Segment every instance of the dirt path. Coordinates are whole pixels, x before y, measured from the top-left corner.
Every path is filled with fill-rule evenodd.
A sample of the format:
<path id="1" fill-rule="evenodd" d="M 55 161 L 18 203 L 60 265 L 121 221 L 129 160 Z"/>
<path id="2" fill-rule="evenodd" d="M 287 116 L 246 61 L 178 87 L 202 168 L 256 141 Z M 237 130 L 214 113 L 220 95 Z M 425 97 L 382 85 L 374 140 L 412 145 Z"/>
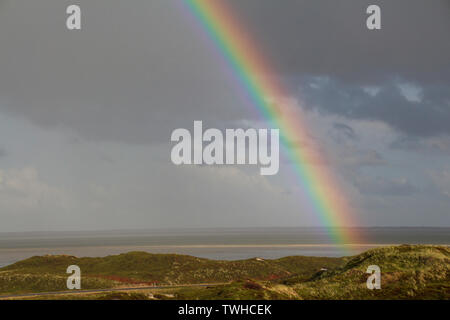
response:
<path id="1" fill-rule="evenodd" d="M 13 295 L 6 295 L 0 296 L 0 300 L 4 299 L 21 298 L 33 297 L 46 296 L 71 295 L 84 294 L 90 294 L 110 292 L 127 291 L 139 291 L 157 289 L 167 289 L 189 287 L 203 287 L 223 285 L 227 283 L 205 283 L 203 284 L 190 284 L 178 285 L 158 286 L 136 287 L 113 288 L 103 289 L 77 290 L 65 291 L 47 292 L 33 293 Z"/>

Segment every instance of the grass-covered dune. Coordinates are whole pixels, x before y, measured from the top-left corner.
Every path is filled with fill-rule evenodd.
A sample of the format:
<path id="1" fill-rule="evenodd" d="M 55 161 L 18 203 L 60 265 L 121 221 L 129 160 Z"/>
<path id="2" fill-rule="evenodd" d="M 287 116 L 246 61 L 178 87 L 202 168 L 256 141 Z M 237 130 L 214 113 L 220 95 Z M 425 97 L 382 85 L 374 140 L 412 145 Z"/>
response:
<path id="1" fill-rule="evenodd" d="M 67 266 L 76 265 L 80 267 L 82 275 L 82 289 L 109 288 L 120 285 L 170 285 L 212 283 L 222 283 L 247 279 L 266 281 L 288 278 L 294 276 L 309 277 L 322 267 L 333 268 L 342 265 L 344 259 L 338 258 L 314 257 L 288 257 L 276 260 L 269 260 L 253 259 L 234 261 L 221 261 L 205 259 L 190 256 L 173 254 L 152 254 L 144 252 L 132 252 L 128 253 L 100 258 L 79 258 L 71 256 L 38 256 L 30 258 L 0 269 L 0 295 L 11 293 L 41 292 L 66 290 Z"/>
<path id="2" fill-rule="evenodd" d="M 181 255 L 134 252 L 101 258 L 78 258 L 70 256 L 54 256 L 34 257 L 0 269 L 0 295 L 34 292 L 42 292 L 66 290 L 66 267 L 74 264 L 82 269 L 82 289 L 126 287 L 153 284 L 164 285 L 183 285 L 204 283 L 213 284 L 223 284 L 206 287 L 184 287 L 180 288 L 151 290 L 147 292 L 124 292 L 91 294 L 87 295 L 57 296 L 57 298 L 94 299 L 144 299 L 148 298 L 157 299 L 450 299 L 450 248 L 443 246 L 420 246 L 404 245 L 373 249 L 353 257 L 333 258 L 293 256 L 274 260 L 253 259 L 234 261 L 217 261 Z M 366 286 L 367 275 L 366 270 L 369 265 L 378 265 L 381 269 L 381 290 L 368 290 Z"/>
<path id="3" fill-rule="evenodd" d="M 310 281 L 297 283 L 291 285 L 300 297 L 308 299 L 450 299 L 450 247 L 436 246 L 416 246 L 404 245 L 402 246 L 386 247 L 370 250 L 354 257 L 347 262 L 343 267 L 323 273 Z M 378 265 L 381 269 L 381 290 L 367 290 L 366 281 L 369 275 L 365 273 L 369 265 Z"/>

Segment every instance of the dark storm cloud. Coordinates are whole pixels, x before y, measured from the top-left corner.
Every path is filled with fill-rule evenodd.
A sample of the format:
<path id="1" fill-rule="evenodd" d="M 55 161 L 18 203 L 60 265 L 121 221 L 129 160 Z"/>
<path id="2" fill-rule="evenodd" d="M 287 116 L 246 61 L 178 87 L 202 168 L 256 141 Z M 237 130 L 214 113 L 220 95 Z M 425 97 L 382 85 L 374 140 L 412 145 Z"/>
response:
<path id="1" fill-rule="evenodd" d="M 325 74 L 339 77 L 346 80 L 371 82 L 380 80 L 387 74 L 397 74 L 419 81 L 450 81 L 450 37 L 450 1 L 446 0 L 425 1 L 421 0 L 342 0 L 338 1 L 330 0 L 315 1 L 307 0 L 287 0 L 282 2 L 270 0 L 232 0 L 233 4 L 267 54 L 283 73 L 295 76 L 300 73 Z M 378 4 L 382 11 L 382 30 L 370 31 L 366 28 L 366 8 L 372 4 Z"/>
<path id="2" fill-rule="evenodd" d="M 66 27 L 66 2 L 55 0 L 30 1 L 8 2 L 0 11 L 0 111 L 22 116 L 41 126 L 69 128 L 90 139 L 115 140 L 134 143 L 168 140 L 173 129 L 192 125 L 194 120 L 205 120 L 205 125 L 218 126 L 217 122 L 234 121 L 244 115 L 245 111 L 232 83 L 223 73 L 223 68 L 195 24 L 183 10 L 178 1 L 156 0 L 152 1 L 136 0 L 131 3 L 115 0 L 104 2 L 81 0 L 82 26 L 81 31 L 69 31 Z"/>
<path id="3" fill-rule="evenodd" d="M 173 166 L 170 160 L 170 135 L 173 129 L 182 127 L 192 130 L 193 120 L 203 120 L 205 127 L 232 128 L 249 124 L 263 126 L 253 107 L 244 106 L 236 82 L 193 17 L 180 6 L 182 0 L 75 1 L 82 9 L 82 31 L 66 30 L 66 8 L 72 1 L 50 0 L 0 0 L 0 138 L 0 144 L 7 152 L 7 157 L 0 156 L 0 188 L 28 195 L 26 201 L 9 192 L 0 192 L 0 230 L 111 229 L 149 227 L 314 225 L 318 222 L 309 210 L 296 177 L 286 164 L 277 177 L 269 180 L 244 167 Z M 294 89 L 287 93 L 286 101 L 313 111 L 303 113 L 312 133 L 294 140 L 296 146 L 321 148 L 331 156 L 316 165 L 326 165 L 335 170 L 341 187 L 352 203 L 365 205 L 378 195 L 401 195 L 381 199 L 393 209 L 375 205 L 360 215 L 369 219 L 367 225 L 422 225 L 424 208 L 428 210 L 425 224 L 449 225 L 448 203 L 418 199 L 429 181 L 423 175 L 431 166 L 423 157 L 404 149 L 443 150 L 444 156 L 434 154 L 436 193 L 448 193 L 449 185 L 447 163 L 450 150 L 449 129 L 450 74 L 449 69 L 449 0 L 369 0 L 382 6 L 382 31 L 368 31 L 365 26 L 367 0 L 222 0 L 230 2 L 260 49 L 274 65 L 274 71 Z M 407 99 L 398 84 L 412 83 L 421 89 L 415 102 Z M 404 137 L 402 148 L 386 146 L 396 137 Z M 391 131 L 387 125 L 358 120 L 381 120 L 403 134 Z M 409 141 L 423 141 L 419 146 Z"/>
<path id="4" fill-rule="evenodd" d="M 232 79 L 228 78 L 221 63 L 190 16 L 182 9 L 178 0 L 135 0 L 130 4 L 117 0 L 104 3 L 82 0 L 77 2 L 82 7 L 82 31 L 68 31 L 65 27 L 66 3 L 55 0 L 30 1 L 4 1 L 0 15 L 0 111 L 21 116 L 41 126 L 68 128 L 90 139 L 110 140 L 138 143 L 167 141 L 173 128 L 190 126 L 194 120 L 202 120 L 210 127 L 220 127 L 240 119 L 254 116 L 243 105 Z M 450 9 L 447 1 L 370 1 L 382 5 L 382 31 L 369 32 L 365 27 L 367 1 L 313 1 L 287 0 L 282 3 L 270 0 L 232 0 L 232 4 L 258 42 L 283 75 L 326 74 L 332 77 L 361 82 L 377 82 L 380 76 L 399 74 L 412 79 L 449 81 L 450 42 L 448 38 Z M 338 106 L 332 106 L 334 92 L 325 92 L 321 101 L 329 111 L 361 118 L 381 119 L 406 132 L 424 135 L 448 131 L 448 110 L 439 110 L 444 88 L 427 94 L 427 111 L 406 103 L 394 92 L 383 92 L 384 101 L 374 100 L 358 92 L 356 97 L 367 101 L 337 101 Z M 369 107 L 352 106 L 347 110 L 343 102 Z"/>
<path id="5" fill-rule="evenodd" d="M 399 131 L 408 135 L 417 136 L 430 136 L 444 134 L 450 134 L 450 85 L 429 85 L 421 88 L 420 100 L 416 101 L 410 99 L 400 90 L 401 81 L 395 80 L 388 81 L 376 89 L 376 94 L 372 94 L 363 87 L 338 81 L 330 78 L 306 78 L 300 87 L 300 94 L 306 107 L 355 119 L 383 121 Z"/>

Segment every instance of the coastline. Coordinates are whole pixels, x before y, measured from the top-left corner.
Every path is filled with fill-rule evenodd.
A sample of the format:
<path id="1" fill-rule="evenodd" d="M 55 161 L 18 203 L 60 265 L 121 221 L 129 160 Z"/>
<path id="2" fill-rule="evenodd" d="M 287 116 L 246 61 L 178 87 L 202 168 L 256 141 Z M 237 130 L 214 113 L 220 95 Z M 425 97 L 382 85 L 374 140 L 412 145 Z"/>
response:
<path id="1" fill-rule="evenodd" d="M 288 256 L 309 256 L 332 257 L 350 256 L 374 248 L 386 246 L 397 246 L 402 244 L 370 243 L 372 244 L 350 244 L 346 245 L 330 244 L 218 244 L 176 245 L 132 245 L 110 246 L 71 246 L 31 248 L 0 248 L 0 268 L 34 256 L 55 255 L 67 255 L 79 257 L 102 257 L 137 251 L 159 254 L 164 253 L 170 253 L 184 255 L 188 255 L 216 260 L 243 260 L 257 257 L 261 257 L 265 259 L 276 259 Z M 450 246 L 450 244 L 431 244 L 434 246 Z M 350 254 L 345 254 L 344 249 L 351 250 Z"/>

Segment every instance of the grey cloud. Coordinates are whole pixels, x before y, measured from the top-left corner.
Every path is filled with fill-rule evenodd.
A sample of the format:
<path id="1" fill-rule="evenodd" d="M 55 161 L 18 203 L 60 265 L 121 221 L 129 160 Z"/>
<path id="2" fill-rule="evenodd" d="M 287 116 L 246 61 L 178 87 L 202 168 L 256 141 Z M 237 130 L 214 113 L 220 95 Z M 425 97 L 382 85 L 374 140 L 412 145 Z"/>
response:
<path id="1" fill-rule="evenodd" d="M 450 135 L 443 135 L 445 136 L 427 137 L 429 138 L 415 137 L 401 136 L 389 145 L 391 149 L 396 149 L 408 151 L 418 152 L 424 154 L 429 154 L 429 153 L 445 155 L 450 155 Z"/>
<path id="2" fill-rule="evenodd" d="M 370 195 L 385 196 L 406 196 L 411 195 L 418 192 L 418 188 L 406 179 L 390 179 L 379 177 L 360 176 L 355 180 L 354 184 L 362 194 Z"/>
<path id="3" fill-rule="evenodd" d="M 353 145 L 341 145 L 339 149 L 337 150 L 338 162 L 342 165 L 348 170 L 356 170 L 365 167 L 384 166 L 388 164 L 388 162 L 381 153 L 375 150 Z"/>
<path id="4" fill-rule="evenodd" d="M 0 41 L 2 48 L 0 59 L 0 110 L 24 117 L 41 126 L 68 128 L 90 139 L 112 140 L 139 143 L 166 140 L 172 130 L 200 118 L 212 126 L 255 116 L 243 104 L 214 51 L 210 50 L 203 34 L 177 1 L 156 0 L 152 1 L 134 0 L 132 5 L 116 0 L 112 0 L 105 4 L 84 0 L 79 1 L 83 14 L 83 29 L 79 32 L 68 32 L 65 27 L 65 3 L 57 0 L 28 1 L 4 1 L 0 17 Z M 232 0 L 232 5 L 269 58 L 283 75 L 324 74 L 353 81 L 374 82 L 382 76 L 399 75 L 419 81 L 450 81 L 448 32 L 450 25 L 448 1 L 370 1 L 383 7 L 383 30 L 370 33 L 364 26 L 368 1 L 285 1 L 282 5 L 272 0 Z M 448 109 L 435 99 L 448 98 L 448 85 L 425 94 L 426 113 L 423 107 L 409 105 L 395 92 L 384 92 L 382 96 L 390 101 L 375 100 L 367 109 L 339 110 L 338 106 L 327 106 L 334 111 L 359 117 L 384 119 L 400 129 L 417 134 L 431 134 L 448 130 Z M 336 98 L 332 91 L 323 96 L 330 103 Z M 355 98 L 368 99 L 361 92 Z"/>
<path id="5" fill-rule="evenodd" d="M 407 99 L 397 84 L 401 81 L 392 79 L 380 86 L 376 96 L 368 92 L 361 86 L 344 83 L 330 77 L 322 78 L 312 78 L 306 77 L 302 82 L 300 96 L 304 99 L 306 108 L 315 108 L 323 112 L 340 115 L 351 119 L 374 120 L 383 121 L 399 131 L 408 135 L 417 136 L 430 136 L 444 134 L 450 134 L 450 85 L 429 85 L 422 88 L 423 96 L 420 102 L 413 102 Z M 311 81 L 316 81 L 316 85 L 311 88 Z"/>
<path id="6" fill-rule="evenodd" d="M 83 26 L 81 31 L 72 32 L 65 29 L 65 1 L 51 0 L 0 1 L 0 144 L 8 153 L 0 159 L 3 180 L 20 178 L 32 204 L 38 202 L 43 191 L 48 196 L 42 206 L 32 206 L 3 194 L 0 205 L 1 227 L 6 230 L 212 226 L 305 225 L 318 223 L 301 190 L 301 181 L 294 175 L 285 158 L 278 176 L 266 181 L 249 168 L 217 167 L 174 167 L 170 161 L 170 133 L 176 128 L 192 129 L 193 120 L 203 120 L 205 127 L 225 128 L 242 127 L 242 123 L 258 123 L 261 119 L 254 108 L 245 105 L 235 81 L 192 17 L 180 6 L 181 0 L 77 1 L 82 7 Z M 448 163 L 450 124 L 449 2 L 438 0 L 369 1 L 382 4 L 383 30 L 369 33 L 364 27 L 368 0 L 284 0 L 229 0 L 259 47 L 273 64 L 278 76 L 294 88 L 287 100 L 299 99 L 312 136 L 296 138 L 292 145 L 323 150 L 329 157 L 316 165 L 329 165 L 343 182 L 341 188 L 349 191 L 351 203 L 379 203 L 360 215 L 370 217 L 372 224 L 421 225 L 424 211 L 433 208 L 425 224 L 448 223 L 448 199 L 440 204 L 423 191 L 430 178 L 422 179 L 429 166 L 415 150 L 443 150 L 434 156 L 437 163 Z M 420 88 L 420 102 L 407 100 L 397 86 L 407 82 Z M 39 175 L 28 177 L 23 168 L 34 167 Z M 397 137 L 403 146 L 385 145 Z M 378 90 L 367 91 L 368 84 Z"/>
<path id="7" fill-rule="evenodd" d="M 220 62 L 196 24 L 177 1 L 151 1 L 135 0 L 132 5 L 116 0 L 109 1 L 107 5 L 85 0 L 79 1 L 83 14 L 83 30 L 69 33 L 65 27 L 65 3 L 54 0 L 34 1 L 5 1 L 0 15 L 0 42 L 2 46 L 0 61 L 0 110 L 9 114 L 18 115 L 44 127 L 67 128 L 89 139 L 142 143 L 166 141 L 173 129 L 186 126 L 199 119 L 214 128 L 244 118 L 252 118 L 256 115 L 246 107 Z M 281 5 L 275 1 L 259 0 L 236 1 L 231 3 L 262 47 L 283 75 L 292 75 L 296 86 L 300 74 L 327 74 L 337 78 L 376 82 L 380 73 L 385 77 L 396 73 L 420 81 L 431 78 L 444 82 L 449 80 L 450 41 L 445 41 L 450 26 L 448 2 L 438 0 L 426 4 L 422 1 L 382 1 L 384 26 L 381 32 L 368 32 L 364 27 L 366 1 L 286 1 Z M 382 120 L 407 133 L 426 135 L 449 131 L 449 107 L 441 102 L 449 99 L 449 85 L 431 86 L 425 89 L 423 105 L 413 105 L 393 89 L 387 88 L 373 99 L 361 90 L 335 87 L 330 83 L 326 88 L 305 94 L 306 98 L 318 103 L 326 110 L 352 117 Z M 342 89 L 350 98 L 337 91 Z"/>
<path id="8" fill-rule="evenodd" d="M 264 51 L 283 73 L 294 76 L 305 73 L 333 75 L 345 80 L 370 83 L 385 78 L 387 73 L 398 75 L 421 82 L 450 81 L 450 67 L 448 58 L 450 54 L 450 42 L 447 35 L 450 30 L 450 2 L 446 0 L 425 1 L 421 0 L 364 0 L 360 1 L 348 0 L 335 1 L 331 0 L 314 1 L 306 0 L 293 0 L 283 1 L 283 5 L 274 0 L 233 0 L 232 2 L 251 29 L 251 34 L 256 36 L 258 42 L 262 44 Z M 366 28 L 366 8 L 372 4 L 380 5 L 382 12 L 382 30 L 370 31 Z"/>
<path id="9" fill-rule="evenodd" d="M 365 150 L 363 151 L 359 151 L 353 152 L 352 156 L 349 156 L 350 160 L 346 161 L 351 163 L 349 164 L 356 165 L 357 167 L 370 166 L 382 166 L 387 164 L 388 163 L 380 153 L 375 150 Z"/>
<path id="10" fill-rule="evenodd" d="M 54 0 L 8 2 L 0 13 L 0 40 L 2 51 L 0 58 L 0 111 L 23 117 L 41 126 L 49 128 L 67 128 L 89 139 L 122 141 L 130 143 L 144 143 L 167 140 L 173 129 L 190 125 L 196 120 L 204 120 L 206 124 L 217 127 L 219 123 L 235 121 L 246 115 L 247 111 L 214 51 L 210 49 L 198 27 L 181 6 L 181 2 L 161 0 L 151 1 L 135 0 L 132 4 L 117 0 L 112 0 L 105 3 L 84 0 L 78 1 L 82 10 L 82 31 L 68 31 L 65 26 L 65 2 Z"/>
<path id="11" fill-rule="evenodd" d="M 328 131 L 327 138 L 334 143 L 333 144 L 339 146 L 333 148 L 337 154 L 338 160 L 339 163 L 352 170 L 369 166 L 379 166 L 386 165 L 387 163 L 382 154 L 376 150 L 372 149 L 370 146 L 364 145 L 355 131 L 350 125 L 338 122 L 334 122 Z M 328 147 L 331 149 L 332 146 Z"/>
<path id="12" fill-rule="evenodd" d="M 446 169 L 442 169 L 444 170 L 433 170 L 429 172 L 431 178 L 434 185 L 434 188 L 442 195 L 448 199 L 450 198 L 450 170 Z"/>
<path id="13" fill-rule="evenodd" d="M 330 129 L 329 133 L 332 138 L 338 143 L 344 141 L 348 139 L 352 140 L 357 139 L 357 136 L 354 130 L 349 126 L 345 124 L 341 123 L 334 123 L 332 129 Z"/>

